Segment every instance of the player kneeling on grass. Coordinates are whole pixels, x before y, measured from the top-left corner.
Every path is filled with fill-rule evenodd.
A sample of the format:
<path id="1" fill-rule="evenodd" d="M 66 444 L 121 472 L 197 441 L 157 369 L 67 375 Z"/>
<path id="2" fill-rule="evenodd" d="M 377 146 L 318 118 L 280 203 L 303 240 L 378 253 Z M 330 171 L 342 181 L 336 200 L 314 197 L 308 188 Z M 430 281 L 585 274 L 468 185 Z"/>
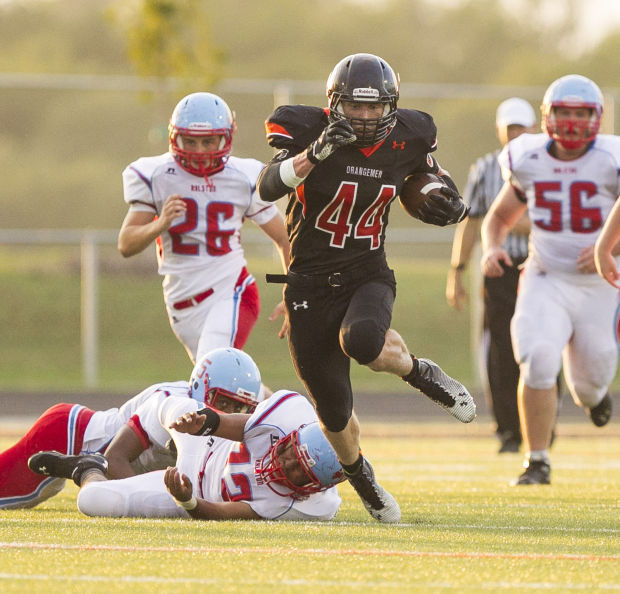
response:
<path id="1" fill-rule="evenodd" d="M 186 400 L 172 397 L 165 400 L 159 408 L 159 421 L 173 439 L 178 455 L 176 467 L 119 480 L 106 480 L 107 464 L 104 458 L 94 455 L 68 456 L 52 452 L 38 453 L 37 463 L 47 474 L 72 478 L 81 488 L 78 497 L 78 507 L 82 513 L 91 516 L 126 517 L 189 517 L 197 519 L 224 520 L 239 519 L 330 520 L 337 514 L 341 501 L 335 485 L 345 479 L 335 453 L 321 431 L 314 409 L 306 398 L 296 392 L 280 391 L 258 405 L 253 414 L 221 414 L 208 407 L 198 411 L 188 411 Z"/>

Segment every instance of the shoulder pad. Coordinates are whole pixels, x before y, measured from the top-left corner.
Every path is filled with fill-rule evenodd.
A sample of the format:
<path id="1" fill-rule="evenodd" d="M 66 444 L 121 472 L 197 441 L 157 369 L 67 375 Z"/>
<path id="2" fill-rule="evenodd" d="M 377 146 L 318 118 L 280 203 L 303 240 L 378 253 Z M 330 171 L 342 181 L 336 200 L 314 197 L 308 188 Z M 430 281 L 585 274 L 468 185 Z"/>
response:
<path id="1" fill-rule="evenodd" d="M 616 162 L 620 162 L 620 136 L 616 135 L 598 134 L 596 138 L 594 143 L 594 147 L 600 149 L 607 151 L 608 153 L 612 155 Z"/>
<path id="2" fill-rule="evenodd" d="M 411 135 L 413 140 L 420 142 L 425 152 L 431 152 L 436 150 L 437 146 L 437 129 L 432 117 L 430 114 L 416 110 L 399 108 L 397 111 L 397 120 Z"/>
<path id="3" fill-rule="evenodd" d="M 278 149 L 286 148 L 294 152 L 298 152 L 306 147 L 317 138 L 328 123 L 326 110 L 318 107 L 299 105 L 294 106 L 279 106 L 265 122 L 265 130 L 269 145 Z"/>

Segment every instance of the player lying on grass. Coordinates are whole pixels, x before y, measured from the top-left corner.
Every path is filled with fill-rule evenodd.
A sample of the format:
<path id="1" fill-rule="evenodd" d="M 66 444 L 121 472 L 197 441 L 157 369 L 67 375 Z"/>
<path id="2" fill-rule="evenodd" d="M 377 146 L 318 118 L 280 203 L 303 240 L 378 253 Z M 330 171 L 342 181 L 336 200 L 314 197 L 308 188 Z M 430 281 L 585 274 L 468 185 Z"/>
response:
<path id="1" fill-rule="evenodd" d="M 190 380 L 155 384 L 132 398 L 120 407 L 96 412 L 78 404 L 60 403 L 45 411 L 24 436 L 15 444 L 0 454 L 0 509 L 8 509 L 33 507 L 60 492 L 65 486 L 65 479 L 33 473 L 28 467 L 28 458 L 41 450 L 53 450 L 70 455 L 95 452 L 104 453 L 108 461 L 108 477 L 123 478 L 163 468 L 175 463 L 176 455 L 165 447 L 169 435 L 163 429 L 149 433 L 143 428 L 151 426 L 147 419 L 156 417 L 159 406 L 167 397 L 175 396 L 191 402 L 195 411 L 205 403 L 224 412 L 252 412 L 256 406 L 261 382 L 259 370 L 250 356 L 234 348 L 214 349 L 200 359 L 192 372 Z"/>
<path id="2" fill-rule="evenodd" d="M 315 411 L 307 399 L 298 393 L 281 390 L 259 404 L 253 414 L 221 414 L 207 407 L 199 411 L 192 410 L 188 399 L 173 397 L 163 400 L 158 412 L 160 426 L 167 429 L 178 451 L 177 466 L 120 480 L 107 480 L 108 464 L 102 455 L 67 456 L 54 452 L 42 452 L 32 457 L 28 465 L 37 472 L 73 479 L 81 487 L 77 502 L 79 511 L 90 516 L 127 517 L 180 517 L 215 520 L 250 519 L 293 520 L 330 520 L 337 514 L 341 501 L 335 486 L 345 478 L 335 453 L 321 431 Z"/>

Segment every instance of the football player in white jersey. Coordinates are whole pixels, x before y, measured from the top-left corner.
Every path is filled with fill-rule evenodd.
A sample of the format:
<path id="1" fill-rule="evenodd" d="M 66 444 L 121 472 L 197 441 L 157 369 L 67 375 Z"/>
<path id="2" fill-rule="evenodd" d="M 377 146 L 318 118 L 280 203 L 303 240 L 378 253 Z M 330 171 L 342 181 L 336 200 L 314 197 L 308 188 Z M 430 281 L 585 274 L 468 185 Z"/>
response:
<path id="1" fill-rule="evenodd" d="M 111 478 L 121 478 L 165 468 L 176 461 L 176 453 L 165 446 L 169 435 L 149 434 L 144 428 L 152 425 L 149 420 L 166 398 L 173 397 L 189 401 L 197 408 L 205 403 L 224 412 L 251 412 L 256 408 L 261 383 L 258 369 L 248 354 L 236 349 L 215 349 L 201 358 L 194 369 L 189 382 L 183 381 L 160 383 L 150 386 L 119 407 L 96 412 L 78 404 L 60 403 L 45 411 L 25 435 L 14 445 L 0 453 L 0 510 L 33 507 L 55 495 L 64 488 L 66 477 L 54 477 L 32 472 L 28 463 L 39 451 L 52 450 L 69 455 L 82 454 L 104 454 L 109 463 L 108 474 Z"/>
<path id="2" fill-rule="evenodd" d="M 519 411 L 526 450 L 525 469 L 514 485 L 550 484 L 549 445 L 557 409 L 556 377 L 562 366 L 567 386 L 575 402 L 583 408 L 596 426 L 604 426 L 610 420 L 612 403 L 608 390 L 617 368 L 617 321 L 618 291 L 607 285 L 595 273 L 594 244 L 620 192 L 620 136 L 598 134 L 603 107 L 602 92 L 592 80 L 579 75 L 567 75 L 553 82 L 546 91 L 541 105 L 543 134 L 525 134 L 507 144 L 499 158 L 506 181 L 483 223 L 483 243 L 482 270 L 486 276 L 500 276 L 512 262 L 502 244 L 509 230 L 526 210 L 532 222 L 528 260 L 521 275 L 517 304 L 511 327 L 515 356 L 520 366 Z"/>
<path id="3" fill-rule="evenodd" d="M 259 404 L 252 414 L 220 414 L 208 407 L 197 411 L 196 403 L 181 398 L 169 398 L 162 402 L 158 412 L 159 430 L 165 429 L 173 438 L 178 454 L 176 467 L 119 480 L 106 480 L 106 463 L 87 456 L 66 456 L 43 452 L 40 461 L 46 463 L 46 471 L 71 477 L 80 487 L 77 506 L 85 515 L 111 517 L 180 517 L 216 520 L 245 519 L 296 520 L 329 520 L 337 514 L 341 501 L 335 485 L 344 479 L 344 473 L 335 453 L 323 434 L 313 407 L 307 399 L 298 393 L 281 390 Z M 158 429 L 150 428 L 154 435 Z"/>
<path id="4" fill-rule="evenodd" d="M 261 201 L 256 192 L 256 180 L 264 164 L 256 160 L 231 156 L 232 142 L 236 127 L 234 117 L 226 103 L 216 95 L 199 91 L 185 97 L 174 107 L 169 126 L 169 151 L 161 155 L 141 158 L 130 164 L 123 172 L 124 200 L 130 206 L 118 236 L 118 248 L 123 256 L 129 257 L 141 252 L 155 240 L 159 274 L 163 276 L 163 292 L 171 328 L 186 350 L 193 363 L 205 353 L 217 347 L 243 347 L 258 317 L 260 306 L 258 291 L 254 278 L 248 273 L 240 233 L 244 220 L 249 218 L 273 241 L 286 272 L 289 260 L 289 243 L 282 216 L 272 203 Z M 283 304 L 278 304 L 269 319 L 284 313 Z M 279 334 L 285 336 L 286 320 Z"/>

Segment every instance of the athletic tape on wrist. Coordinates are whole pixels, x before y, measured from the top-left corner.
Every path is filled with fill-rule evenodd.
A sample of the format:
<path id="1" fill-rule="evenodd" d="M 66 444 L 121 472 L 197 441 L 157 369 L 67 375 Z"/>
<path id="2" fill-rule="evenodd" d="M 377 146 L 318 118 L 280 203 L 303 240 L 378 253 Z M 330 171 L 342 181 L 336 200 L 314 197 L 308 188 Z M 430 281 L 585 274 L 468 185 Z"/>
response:
<path id="1" fill-rule="evenodd" d="M 176 505 L 188 511 L 194 510 L 197 507 L 198 503 L 196 496 L 192 496 L 189 500 L 185 501 L 181 501 L 175 498 L 174 499 Z"/>
<path id="2" fill-rule="evenodd" d="M 295 188 L 301 184 L 305 179 L 305 177 L 298 177 L 295 172 L 294 168 L 293 157 L 282 162 L 279 169 L 280 177 L 282 181 L 286 186 L 291 188 Z"/>

